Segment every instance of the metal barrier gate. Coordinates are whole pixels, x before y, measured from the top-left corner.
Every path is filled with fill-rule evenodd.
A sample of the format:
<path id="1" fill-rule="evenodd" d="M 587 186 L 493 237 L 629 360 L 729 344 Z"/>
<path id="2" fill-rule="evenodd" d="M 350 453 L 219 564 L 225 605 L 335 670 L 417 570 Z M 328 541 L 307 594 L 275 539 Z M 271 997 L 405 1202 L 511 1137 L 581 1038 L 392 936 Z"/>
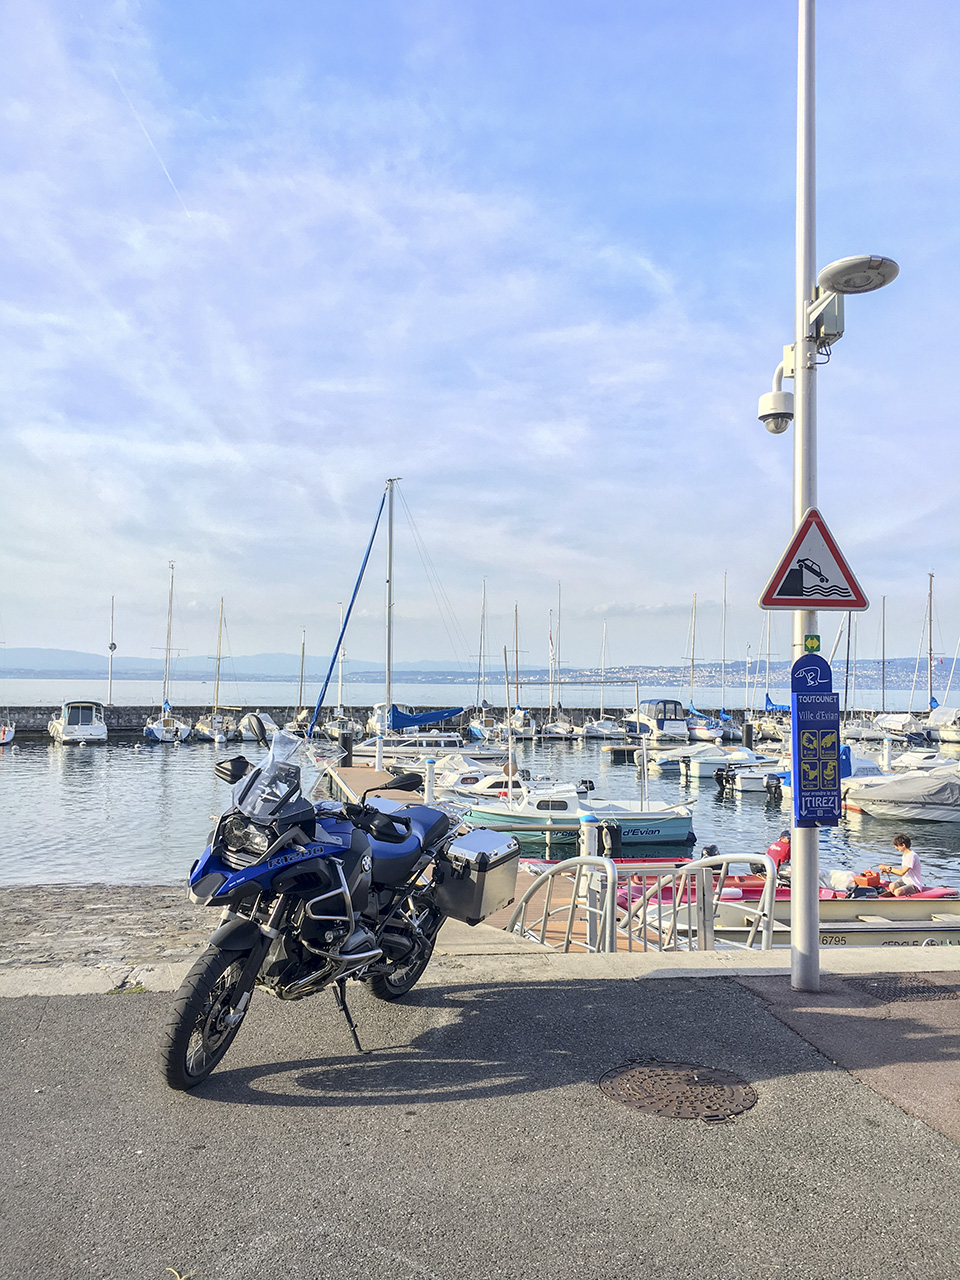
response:
<path id="1" fill-rule="evenodd" d="M 612 859 L 585 855 L 554 863 L 525 860 L 520 865 L 536 872 L 533 882 L 520 898 L 505 928 L 563 953 L 578 950 L 585 952 L 715 950 L 717 943 L 714 926 L 718 909 L 732 900 L 726 884 L 731 864 L 745 862 L 743 855 L 716 855 L 684 863 Z M 737 913 L 744 918 L 743 939 L 725 934 L 720 943 L 723 947 L 772 949 L 777 869 L 771 857 L 752 854 L 749 862 L 765 866 L 764 882 L 758 901 L 736 899 Z M 536 907 L 534 901 L 542 891 L 544 900 Z"/>

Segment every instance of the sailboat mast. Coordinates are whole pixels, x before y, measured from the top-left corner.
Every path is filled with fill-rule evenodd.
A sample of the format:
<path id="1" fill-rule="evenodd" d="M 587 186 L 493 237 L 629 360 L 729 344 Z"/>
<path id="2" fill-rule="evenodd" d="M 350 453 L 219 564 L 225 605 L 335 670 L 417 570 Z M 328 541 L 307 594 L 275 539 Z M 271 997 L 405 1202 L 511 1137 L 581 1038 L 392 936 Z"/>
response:
<path id="1" fill-rule="evenodd" d="M 385 663 L 385 697 L 384 730 L 391 728 L 393 644 L 393 623 L 392 619 L 393 599 L 393 546 L 394 524 L 394 487 L 397 478 L 391 478 L 386 481 L 388 522 L 387 529 L 386 600 L 386 640 Z"/>
<path id="2" fill-rule="evenodd" d="M 110 633 L 110 637 L 108 649 L 108 680 L 107 705 L 112 705 L 112 684 L 113 658 L 116 647 L 114 640 L 114 609 L 115 597 L 111 595 Z"/>
<path id="3" fill-rule="evenodd" d="M 933 652 L 932 633 L 933 583 L 934 575 L 931 571 L 928 575 L 929 581 L 928 586 L 928 710 L 933 710 Z"/>
<path id="4" fill-rule="evenodd" d="M 883 713 L 887 708 L 887 599 L 885 594 L 881 600 L 881 709 Z"/>
<path id="5" fill-rule="evenodd" d="M 554 650 L 555 660 L 554 659 L 558 715 L 561 705 L 561 694 L 560 690 L 561 676 L 561 586 L 559 582 L 558 583 L 557 625 Z"/>
<path id="6" fill-rule="evenodd" d="M 482 584 L 480 630 L 478 669 L 477 706 L 482 710 L 485 700 L 485 643 L 486 621 L 485 617 L 486 609 L 486 584 L 484 578 Z"/>
<path id="7" fill-rule="evenodd" d="M 519 708 L 520 704 L 519 679 L 519 646 L 518 619 L 518 606 L 515 601 L 514 635 L 515 661 L 515 691 L 516 707 Z"/>
<path id="8" fill-rule="evenodd" d="M 689 705 L 692 707 L 694 703 L 694 678 L 695 656 L 696 616 L 696 610 L 697 596 L 694 592 L 692 606 L 691 629 L 690 681 L 690 690 Z"/>
<path id="9" fill-rule="evenodd" d="M 305 628 L 302 628 L 301 655 L 298 696 L 297 713 L 299 715 L 303 705 L 303 691 L 304 679 L 305 657 Z"/>
<path id="10" fill-rule="evenodd" d="M 604 696 L 605 674 L 606 639 L 607 623 L 604 619 L 602 634 L 601 655 L 600 701 L 599 712 L 599 719 L 603 721 L 604 715 Z"/>
<path id="11" fill-rule="evenodd" d="M 725 570 L 723 578 L 722 613 L 721 628 L 721 710 L 725 710 L 725 675 L 726 653 L 726 619 L 727 597 L 727 573 Z"/>
<path id="12" fill-rule="evenodd" d="M 174 562 L 169 562 L 170 576 L 165 654 L 163 682 L 162 705 L 165 706 L 168 701 L 169 687 L 170 662 L 172 635 L 172 622 L 174 591 Z"/>
<path id="13" fill-rule="evenodd" d="M 850 675 L 851 631 L 851 622 L 852 614 L 848 611 L 846 617 L 846 649 L 843 710 L 844 718 L 846 718 L 848 709 L 848 695 Z"/>
<path id="14" fill-rule="evenodd" d="M 343 676 L 344 650 L 344 645 L 341 643 L 338 655 L 338 696 L 337 700 L 338 710 L 338 714 L 342 714 L 343 698 L 342 692 Z M 338 634 L 342 634 L 343 630 L 343 604 L 339 601 L 339 630 Z"/>
<path id="15" fill-rule="evenodd" d="M 221 596 L 219 609 L 218 638 L 215 677 L 215 684 L 213 710 L 213 715 L 216 716 L 218 712 L 219 686 L 222 646 L 222 634 L 224 601 Z"/>
<path id="16" fill-rule="evenodd" d="M 549 609 L 548 634 L 548 683 L 549 717 L 551 720 L 553 716 L 554 694 L 554 657 L 553 634 L 553 610 Z"/>

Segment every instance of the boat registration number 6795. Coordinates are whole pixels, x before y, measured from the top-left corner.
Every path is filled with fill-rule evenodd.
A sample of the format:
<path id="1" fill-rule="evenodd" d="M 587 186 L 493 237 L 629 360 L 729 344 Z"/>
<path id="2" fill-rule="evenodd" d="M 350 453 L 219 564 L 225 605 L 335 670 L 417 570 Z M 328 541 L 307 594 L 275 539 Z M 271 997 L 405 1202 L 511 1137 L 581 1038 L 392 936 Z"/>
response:
<path id="1" fill-rule="evenodd" d="M 820 945 L 824 946 L 839 945 L 847 945 L 848 939 L 845 934 L 838 934 L 820 933 Z"/>

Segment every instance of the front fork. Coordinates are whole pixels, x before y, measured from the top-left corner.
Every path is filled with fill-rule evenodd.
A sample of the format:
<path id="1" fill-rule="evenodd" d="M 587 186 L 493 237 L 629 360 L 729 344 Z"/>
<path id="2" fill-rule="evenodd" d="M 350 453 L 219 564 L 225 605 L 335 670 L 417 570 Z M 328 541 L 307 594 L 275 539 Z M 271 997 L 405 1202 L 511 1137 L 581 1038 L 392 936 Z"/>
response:
<path id="1" fill-rule="evenodd" d="M 239 916 L 228 909 L 223 912 L 221 928 L 215 931 L 211 941 L 234 920 L 249 924 L 258 931 L 250 946 L 245 939 L 242 950 L 247 950 L 247 956 L 239 979 L 234 989 L 231 1011 L 223 1020 L 229 1025 L 236 1025 L 243 1018 L 263 962 L 273 942 L 279 935 L 279 926 L 282 921 L 286 906 L 286 894 L 279 894 L 275 901 L 266 920 L 261 923 Z M 229 942 L 229 935 L 224 941 Z"/>

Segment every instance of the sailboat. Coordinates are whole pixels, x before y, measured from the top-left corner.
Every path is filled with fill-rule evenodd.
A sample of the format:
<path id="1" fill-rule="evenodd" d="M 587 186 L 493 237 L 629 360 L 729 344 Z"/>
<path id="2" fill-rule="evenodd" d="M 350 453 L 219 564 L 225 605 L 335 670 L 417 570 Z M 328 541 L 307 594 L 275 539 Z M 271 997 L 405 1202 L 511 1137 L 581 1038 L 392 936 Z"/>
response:
<path id="1" fill-rule="evenodd" d="M 575 736 L 575 728 L 571 721 L 564 714 L 560 699 L 561 674 L 560 655 L 561 633 L 561 602 L 560 587 L 558 583 L 558 597 L 556 639 L 555 644 L 552 626 L 552 610 L 549 644 L 550 717 L 541 729 L 541 739 L 549 741 L 572 741 Z M 554 689 L 556 689 L 556 715 L 553 714 L 554 702 Z"/>
<path id="2" fill-rule="evenodd" d="M 336 657 L 338 673 L 337 690 L 337 706 L 334 715 L 323 723 L 322 729 L 315 726 L 314 736 L 325 735 L 334 741 L 338 741 L 341 735 L 348 734 L 357 741 L 363 735 L 364 725 L 346 715 L 343 703 L 343 675 L 345 656 L 345 647 L 341 639 Z M 342 601 L 339 606 L 339 628 L 338 635 L 343 636 L 344 612 Z"/>
<path id="3" fill-rule="evenodd" d="M 9 708 L 0 709 L 0 746 L 8 745 L 13 742 L 16 728 L 16 724 L 10 713 Z"/>
<path id="4" fill-rule="evenodd" d="M 580 736 L 585 740 L 598 740 L 606 742 L 623 742 L 627 731 L 613 719 L 605 714 L 604 697 L 606 662 L 606 646 L 607 624 L 604 619 L 602 634 L 600 671 L 599 715 L 597 719 L 586 717 L 580 731 Z"/>
<path id="5" fill-rule="evenodd" d="M 212 709 L 210 713 L 199 718 L 195 723 L 194 732 L 198 740 L 222 743 L 233 739 L 238 735 L 232 718 L 223 714 L 219 704 L 219 696 L 223 619 L 223 597 L 220 602 L 215 678 L 214 699 Z"/>
<path id="6" fill-rule="evenodd" d="M 470 735 L 476 740 L 481 741 L 491 740 L 496 736 L 497 722 L 487 702 L 486 693 L 485 645 L 486 641 L 486 582 L 484 578 L 482 585 L 477 691 L 475 715 L 471 717 L 469 724 Z"/>
<path id="7" fill-rule="evenodd" d="M 518 606 L 515 602 L 514 617 L 514 709 L 510 713 L 508 701 L 506 720 L 499 726 L 500 741 L 504 741 L 512 735 L 513 740 L 534 740 L 537 733 L 537 726 L 535 718 L 521 706 L 520 699 Z"/>
<path id="8" fill-rule="evenodd" d="M 423 713 L 415 713 L 412 708 L 396 705 L 393 700 L 393 552 L 395 487 L 398 477 L 386 480 L 387 532 L 386 582 L 386 610 L 385 694 L 383 703 L 375 705 L 367 722 L 367 731 L 373 736 L 354 750 L 356 755 L 371 755 L 376 749 L 376 735 L 384 736 L 390 749 L 443 746 L 460 748 L 464 745 L 462 737 L 455 732 L 443 731 L 443 744 L 436 744 L 437 731 L 423 732 L 423 727 L 449 719 L 463 712 L 463 707 L 439 709 Z"/>
<path id="9" fill-rule="evenodd" d="M 162 698 L 160 714 L 153 720 L 146 723 L 143 730 L 144 736 L 148 741 L 162 743 L 186 741 L 190 737 L 192 730 L 189 724 L 177 718 L 170 708 L 169 699 L 170 667 L 174 582 L 174 562 L 169 562 L 170 578 Z"/>

